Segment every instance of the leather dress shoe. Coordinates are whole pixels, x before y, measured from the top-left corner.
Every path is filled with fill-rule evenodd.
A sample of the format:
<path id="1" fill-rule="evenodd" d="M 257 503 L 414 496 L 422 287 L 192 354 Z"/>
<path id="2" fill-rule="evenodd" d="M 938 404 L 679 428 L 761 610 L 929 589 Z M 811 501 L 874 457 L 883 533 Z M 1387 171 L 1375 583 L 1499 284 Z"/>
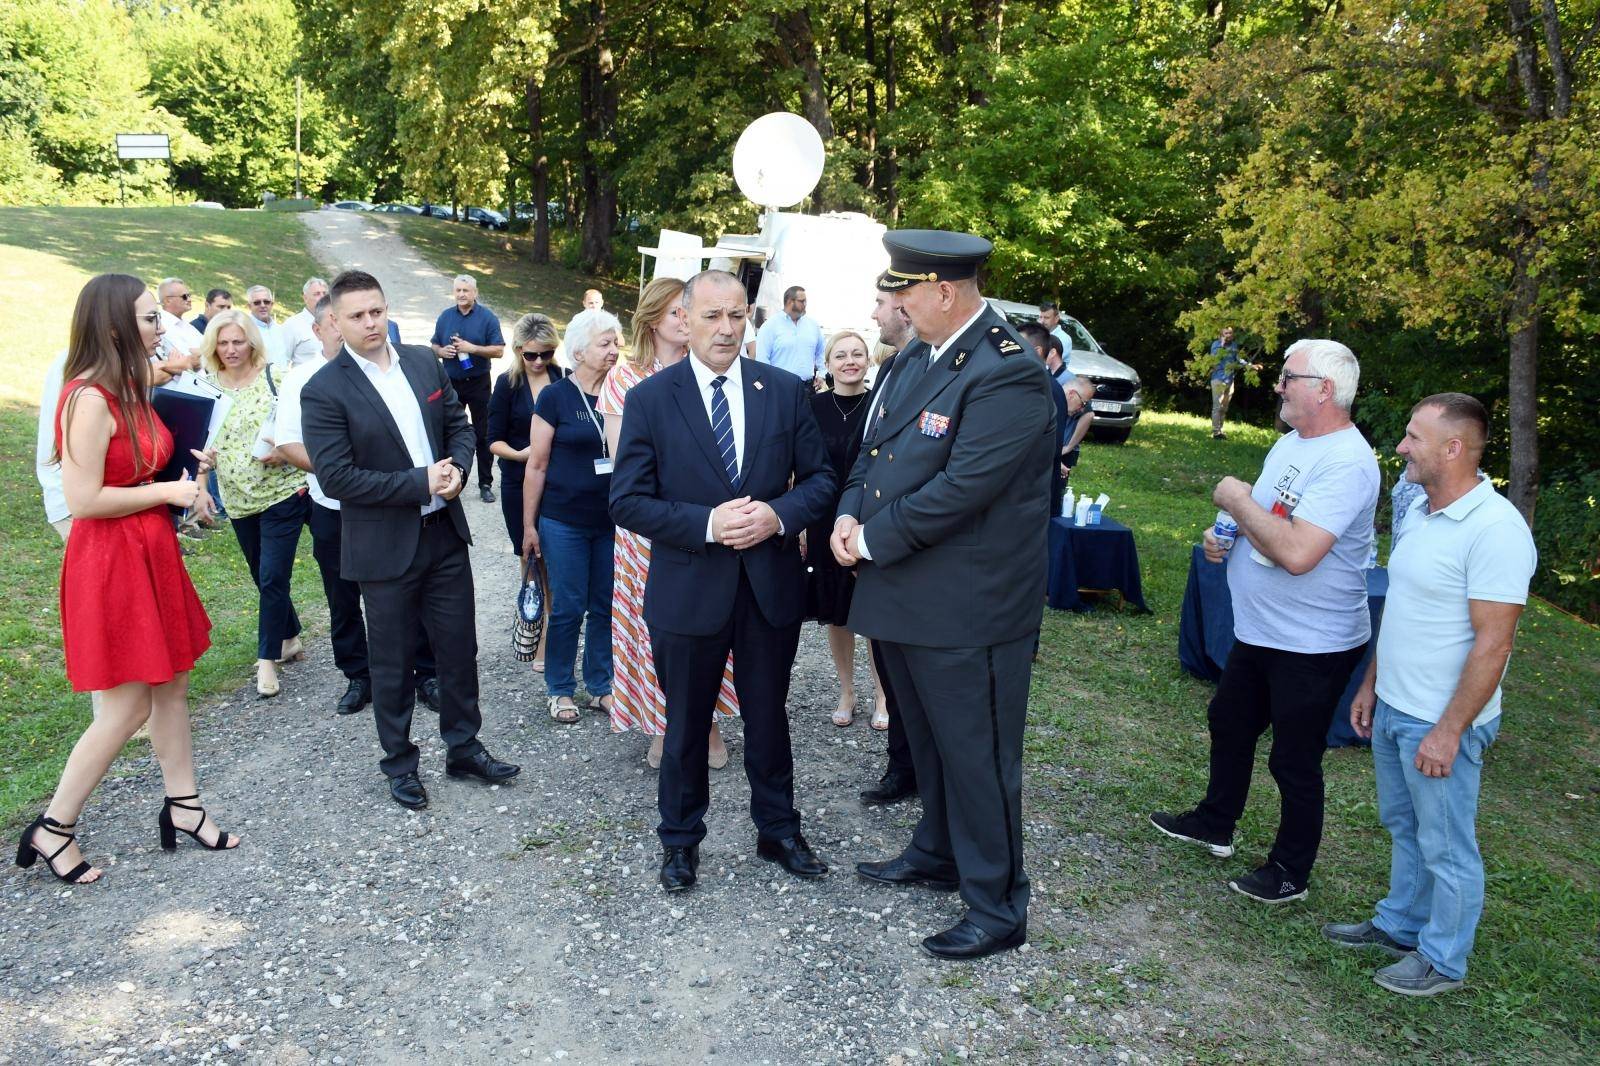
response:
<path id="1" fill-rule="evenodd" d="M 418 679 L 415 688 L 416 700 L 436 714 L 440 713 L 440 698 L 437 677 L 428 677 Z"/>
<path id="2" fill-rule="evenodd" d="M 453 778 L 474 777 L 490 784 L 500 784 L 515 778 L 520 772 L 520 766 L 495 759 L 485 748 L 480 747 L 476 752 L 469 756 L 448 758 L 445 767 L 447 775 Z"/>
<path id="3" fill-rule="evenodd" d="M 938 878 L 920 871 L 901 856 L 881 862 L 862 862 L 857 864 L 856 871 L 863 878 L 884 884 L 899 886 L 924 886 L 937 891 L 950 892 L 960 888 L 957 880 Z"/>
<path id="4" fill-rule="evenodd" d="M 664 890 L 670 893 L 685 891 L 693 887 L 697 881 L 698 846 L 666 846 L 663 850 L 663 858 L 659 879 Z"/>
<path id="5" fill-rule="evenodd" d="M 1006 937 L 995 937 L 967 919 L 962 919 L 956 926 L 923 940 L 920 944 L 927 953 L 937 958 L 951 960 L 967 960 L 980 958 L 1019 947 L 1026 941 L 1026 927 L 1022 926 Z"/>
<path id="6" fill-rule="evenodd" d="M 403 807 L 414 810 L 426 808 L 428 804 L 428 797 L 417 773 L 414 771 L 389 778 L 389 785 L 392 798 Z"/>
<path id="7" fill-rule="evenodd" d="M 889 805 L 916 795 L 917 788 L 914 776 L 892 770 L 885 773 L 876 787 L 860 792 L 861 803 L 866 806 Z"/>
<path id="8" fill-rule="evenodd" d="M 794 876 L 804 879 L 815 879 L 823 877 L 828 871 L 828 867 L 817 858 L 801 834 L 797 832 L 792 836 L 776 840 L 758 839 L 757 854 L 759 858 L 778 864 Z"/>
<path id="9" fill-rule="evenodd" d="M 371 702 L 371 689 L 370 680 L 366 678 L 355 678 L 350 680 L 346 691 L 337 704 L 336 711 L 338 715 L 348 715 L 358 713 Z"/>

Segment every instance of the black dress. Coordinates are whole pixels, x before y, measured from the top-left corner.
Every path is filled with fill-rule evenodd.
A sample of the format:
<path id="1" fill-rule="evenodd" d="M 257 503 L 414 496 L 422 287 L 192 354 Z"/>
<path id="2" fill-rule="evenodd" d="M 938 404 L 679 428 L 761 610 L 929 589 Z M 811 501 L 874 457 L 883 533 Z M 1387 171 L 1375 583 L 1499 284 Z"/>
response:
<path id="1" fill-rule="evenodd" d="M 871 407 L 870 392 L 844 398 L 830 391 L 812 395 L 813 410 L 837 478 L 838 492 L 825 520 L 807 528 L 807 618 L 826 624 L 842 626 L 847 624 L 855 576 L 838 565 L 829 546 L 837 503 L 860 449 L 866 418 Z"/>

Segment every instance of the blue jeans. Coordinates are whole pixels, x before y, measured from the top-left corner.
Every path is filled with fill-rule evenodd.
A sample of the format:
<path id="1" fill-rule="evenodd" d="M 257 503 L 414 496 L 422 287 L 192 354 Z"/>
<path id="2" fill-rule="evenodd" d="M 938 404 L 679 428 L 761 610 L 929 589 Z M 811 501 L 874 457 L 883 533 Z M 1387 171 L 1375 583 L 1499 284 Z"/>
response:
<path id="1" fill-rule="evenodd" d="M 1375 712 L 1372 741 L 1380 820 L 1393 839 L 1389 895 L 1376 905 L 1375 925 L 1403 944 L 1416 944 L 1421 955 L 1446 977 L 1463 980 L 1484 900 L 1484 869 L 1475 837 L 1475 821 L 1484 753 L 1498 735 L 1500 716 L 1464 731 L 1449 777 L 1428 778 L 1413 764 L 1419 747 L 1433 724 L 1399 711 L 1379 699 Z"/>
<path id="2" fill-rule="evenodd" d="M 579 630 L 587 613 L 584 647 L 583 672 L 585 690 L 595 699 L 612 692 L 611 610 L 613 589 L 613 529 L 589 529 L 542 517 L 538 521 L 541 551 L 549 574 L 551 597 L 546 654 L 546 684 L 550 697 L 573 696 L 576 690 L 574 671 Z"/>

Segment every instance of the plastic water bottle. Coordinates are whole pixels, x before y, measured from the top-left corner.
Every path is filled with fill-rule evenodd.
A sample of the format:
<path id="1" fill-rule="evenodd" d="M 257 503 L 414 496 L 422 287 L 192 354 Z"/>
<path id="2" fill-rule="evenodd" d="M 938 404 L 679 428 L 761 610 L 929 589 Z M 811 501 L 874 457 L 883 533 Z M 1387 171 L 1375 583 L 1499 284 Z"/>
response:
<path id="1" fill-rule="evenodd" d="M 467 371 L 472 370 L 474 365 L 471 357 L 469 353 L 458 350 L 457 357 L 460 369 Z M 453 343 L 459 343 L 459 336 L 455 334 L 452 338 Z"/>
<path id="2" fill-rule="evenodd" d="M 1224 554 L 1230 551 L 1238 535 L 1238 525 L 1229 512 L 1219 510 L 1216 517 L 1212 531 L 1215 539 L 1223 546 Z"/>
<path id="3" fill-rule="evenodd" d="M 1064 518 L 1072 519 L 1075 507 L 1075 495 L 1069 486 L 1063 495 L 1060 516 Z"/>
<path id="4" fill-rule="evenodd" d="M 1375 540 L 1370 549 L 1366 565 L 1366 570 L 1372 570 L 1378 568 L 1378 550 Z"/>

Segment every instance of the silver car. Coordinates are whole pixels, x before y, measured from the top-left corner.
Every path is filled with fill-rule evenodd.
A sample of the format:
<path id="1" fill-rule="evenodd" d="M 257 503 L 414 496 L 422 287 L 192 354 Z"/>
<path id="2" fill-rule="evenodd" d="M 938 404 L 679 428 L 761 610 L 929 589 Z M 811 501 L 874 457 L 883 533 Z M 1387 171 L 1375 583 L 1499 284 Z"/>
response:
<path id="1" fill-rule="evenodd" d="M 1110 356 L 1081 322 L 1064 314 L 1060 318 L 1060 327 L 1072 341 L 1071 352 L 1067 354 L 1067 367 L 1072 374 L 1087 378 L 1096 385 L 1096 391 L 1090 405 L 1095 414 L 1092 432 L 1096 438 L 1119 443 L 1127 440 L 1142 411 L 1142 391 L 1138 374 L 1132 367 Z M 1040 312 L 1038 306 L 989 297 L 988 302 L 1014 325 L 1038 321 Z"/>

